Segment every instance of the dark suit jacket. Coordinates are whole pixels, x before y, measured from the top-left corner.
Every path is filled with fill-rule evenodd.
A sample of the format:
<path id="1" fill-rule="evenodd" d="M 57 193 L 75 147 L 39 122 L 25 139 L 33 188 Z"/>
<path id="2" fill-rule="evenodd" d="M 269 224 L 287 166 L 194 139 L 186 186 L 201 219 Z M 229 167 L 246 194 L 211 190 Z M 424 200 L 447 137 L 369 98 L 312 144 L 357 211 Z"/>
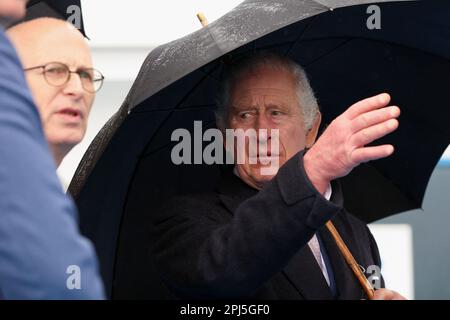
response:
<path id="1" fill-rule="evenodd" d="M 366 225 L 343 209 L 339 184 L 333 183 L 332 201 L 328 201 L 319 194 L 308 179 L 304 170 L 302 153 L 299 153 L 282 166 L 276 176 L 259 192 L 246 184 L 230 171 L 225 175 L 219 188 L 214 192 L 174 198 L 161 209 L 153 222 L 153 254 L 160 273 L 168 287 L 180 298 L 243 298 L 266 299 L 332 299 L 333 295 L 307 243 L 318 231 L 332 267 L 339 299 L 361 299 L 366 297 L 351 270 L 346 264 L 330 234 L 324 225 L 330 218 L 359 264 L 365 268 L 371 265 L 380 265 L 380 258 L 376 244 Z"/>

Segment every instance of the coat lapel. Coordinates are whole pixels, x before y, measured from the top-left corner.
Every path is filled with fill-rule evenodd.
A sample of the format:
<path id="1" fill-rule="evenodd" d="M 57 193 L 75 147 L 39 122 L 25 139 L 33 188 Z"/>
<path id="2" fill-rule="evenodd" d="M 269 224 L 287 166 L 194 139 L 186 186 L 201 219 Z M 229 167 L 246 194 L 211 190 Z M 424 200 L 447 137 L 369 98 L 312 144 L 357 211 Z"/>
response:
<path id="1" fill-rule="evenodd" d="M 313 254 L 308 245 L 305 245 L 294 255 L 286 267 L 282 271 L 283 274 L 305 299 L 333 299 L 331 291 Z M 232 214 L 242 202 L 258 193 L 258 190 L 252 188 L 247 185 L 230 171 L 224 173 L 219 189 L 219 197 L 224 205 Z"/>
<path id="2" fill-rule="evenodd" d="M 283 273 L 304 298 L 308 300 L 328 300 L 333 299 L 332 293 L 318 264 L 315 259 L 313 254 L 308 245 L 305 245 L 295 254 L 283 271 Z"/>
<path id="3" fill-rule="evenodd" d="M 320 234 L 334 272 L 334 277 L 337 289 L 338 299 L 362 299 L 366 297 L 357 279 L 343 257 L 333 237 L 326 227 L 324 227 L 320 230 Z M 343 216 L 339 215 L 332 218 L 332 222 L 336 228 L 352 254 L 357 262 L 361 261 L 357 243 L 350 226 L 346 221 Z M 343 207 L 343 196 L 340 183 L 333 183 L 333 191 L 331 201 Z"/>

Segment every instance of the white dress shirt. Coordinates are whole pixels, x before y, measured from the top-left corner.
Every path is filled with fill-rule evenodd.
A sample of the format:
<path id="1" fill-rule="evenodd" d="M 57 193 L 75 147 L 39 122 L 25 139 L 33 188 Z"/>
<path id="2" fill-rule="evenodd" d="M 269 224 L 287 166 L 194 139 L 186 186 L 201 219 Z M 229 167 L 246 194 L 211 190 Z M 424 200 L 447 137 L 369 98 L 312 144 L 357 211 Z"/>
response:
<path id="1" fill-rule="evenodd" d="M 331 284 L 330 283 L 328 271 L 322 255 L 321 248 L 318 240 L 316 234 L 315 234 L 312 239 L 308 242 L 308 244 L 316 260 L 319 265 L 326 280 L 328 284 L 329 285 Z M 330 200 L 332 192 L 331 185 L 329 184 L 327 188 L 327 189 L 323 195 L 327 200 Z"/>

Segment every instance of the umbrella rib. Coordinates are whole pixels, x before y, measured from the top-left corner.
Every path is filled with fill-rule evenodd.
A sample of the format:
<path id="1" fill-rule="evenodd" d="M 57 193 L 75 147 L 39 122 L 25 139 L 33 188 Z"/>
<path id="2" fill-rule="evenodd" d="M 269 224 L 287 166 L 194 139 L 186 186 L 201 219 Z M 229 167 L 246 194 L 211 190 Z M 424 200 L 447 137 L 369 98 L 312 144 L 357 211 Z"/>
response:
<path id="1" fill-rule="evenodd" d="M 396 46 L 405 48 L 411 50 L 415 50 L 431 56 L 439 58 L 448 61 L 450 61 L 450 57 L 444 56 L 438 53 L 431 52 L 427 50 L 408 45 L 396 42 L 395 41 L 381 40 L 368 37 L 353 37 L 347 38 L 340 36 L 334 36 L 332 37 L 326 37 L 326 39 L 347 39 L 346 43 L 342 43 L 337 47 L 332 49 L 333 51 L 339 47 L 339 46 L 344 45 L 350 41 L 357 40 L 364 40 L 372 42 L 374 42 L 382 44 L 389 44 L 393 46 Z M 310 38 L 303 41 L 315 41 L 322 40 L 325 38 L 321 37 L 316 37 L 318 38 Z M 315 63 L 317 59 L 322 59 L 322 56 L 314 60 Z M 329 54 L 328 52 L 326 55 Z"/>
<path id="2" fill-rule="evenodd" d="M 214 104 L 204 104 L 206 105 L 189 106 L 181 108 L 183 109 L 177 109 L 181 111 L 189 110 L 204 109 L 211 107 L 216 105 Z M 142 110 L 138 110 L 134 111 L 133 109 L 133 114 L 140 114 L 158 112 L 168 112 L 166 111 L 173 109 L 171 108 L 166 108 L 164 109 L 160 109 Z"/>
<path id="3" fill-rule="evenodd" d="M 173 143 L 173 141 L 171 141 L 161 146 L 143 153 L 139 156 L 139 159 L 142 159 L 151 155 L 161 150 L 162 150 Z M 214 121 L 208 121 L 204 123 L 205 128 L 209 128 L 209 125 L 212 123 L 216 124 L 215 123 Z"/>
<path id="4" fill-rule="evenodd" d="M 143 150 L 143 154 L 145 154 L 145 151 L 153 141 L 154 138 L 157 134 L 164 126 L 165 124 L 172 115 L 179 107 L 189 96 L 197 87 L 201 85 L 201 84 L 205 79 L 208 75 L 205 73 L 204 77 L 201 78 L 180 100 L 177 104 L 169 113 L 161 123 L 155 131 L 155 132 L 152 137 L 145 146 Z M 211 72 L 212 72 L 219 66 L 214 66 L 216 67 L 212 68 Z"/>
<path id="5" fill-rule="evenodd" d="M 251 50 L 253 55 L 254 53 L 255 55 L 256 49 L 257 51 L 256 44 L 256 43 L 258 39 L 255 39 L 252 44 L 252 50 Z"/>
<path id="6" fill-rule="evenodd" d="M 214 76 L 210 73 L 203 70 L 203 67 L 199 69 L 197 69 L 207 76 L 219 82 L 220 80 Z"/>
<path id="7" fill-rule="evenodd" d="M 312 0 L 315 2 L 320 5 L 324 6 L 325 7 L 329 10 L 331 11 L 335 9 L 332 7 L 330 7 L 326 4 L 322 2 L 320 1 L 322 0 Z"/>
<path id="8" fill-rule="evenodd" d="M 317 15 L 311 18 L 305 27 L 299 35 L 291 45 L 285 53 L 285 56 L 289 56 L 289 54 L 291 51 L 295 46 L 303 37 L 307 30 L 312 24 L 317 17 Z"/>
<path id="9" fill-rule="evenodd" d="M 305 67 L 310 66 L 316 62 L 329 55 L 340 48 L 347 44 L 354 39 L 345 39 L 343 42 L 334 47 L 329 51 L 320 56 L 315 59 L 311 61 L 307 64 L 305 64 Z"/>
<path id="10" fill-rule="evenodd" d="M 286 41 L 284 42 L 280 42 L 275 44 L 269 45 L 264 46 L 263 49 L 264 50 L 269 50 L 275 48 L 275 49 L 281 47 L 279 46 L 287 45 L 291 43 L 291 41 Z M 253 50 L 248 50 L 251 51 Z M 257 48 L 256 50 L 258 50 Z M 285 54 L 286 56 L 286 53 Z"/>

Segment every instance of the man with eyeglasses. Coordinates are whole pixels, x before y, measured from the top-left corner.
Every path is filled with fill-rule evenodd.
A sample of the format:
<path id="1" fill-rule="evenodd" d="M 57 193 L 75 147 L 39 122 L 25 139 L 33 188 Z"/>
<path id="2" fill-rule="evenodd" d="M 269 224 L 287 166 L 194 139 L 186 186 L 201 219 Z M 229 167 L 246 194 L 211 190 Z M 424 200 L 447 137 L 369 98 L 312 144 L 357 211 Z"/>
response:
<path id="1" fill-rule="evenodd" d="M 98 266 L 92 244 L 78 233 L 76 221 L 76 210 L 72 201 L 64 194 L 56 174 L 56 168 L 44 136 L 40 117 L 27 86 L 22 66 L 12 45 L 4 33 L 2 24 L 24 16 L 26 0 L 0 0 L 0 299 L 104 299 L 103 287 L 98 270 Z M 68 103 L 72 100 L 76 102 L 73 106 L 84 106 L 83 95 L 77 89 L 70 93 L 73 97 L 64 101 Z M 92 97 L 86 100 L 86 107 L 91 107 Z"/>
<path id="2" fill-rule="evenodd" d="M 61 163 L 70 150 L 82 140 L 86 132 L 88 116 L 92 106 L 96 92 L 101 88 L 104 77 L 99 71 L 93 69 L 90 51 L 86 41 L 80 32 L 74 26 L 67 22 L 52 18 L 40 18 L 19 24 L 8 30 L 7 34 L 11 39 L 17 50 L 25 69 L 27 81 L 39 110 L 45 134 L 57 166 Z"/>

